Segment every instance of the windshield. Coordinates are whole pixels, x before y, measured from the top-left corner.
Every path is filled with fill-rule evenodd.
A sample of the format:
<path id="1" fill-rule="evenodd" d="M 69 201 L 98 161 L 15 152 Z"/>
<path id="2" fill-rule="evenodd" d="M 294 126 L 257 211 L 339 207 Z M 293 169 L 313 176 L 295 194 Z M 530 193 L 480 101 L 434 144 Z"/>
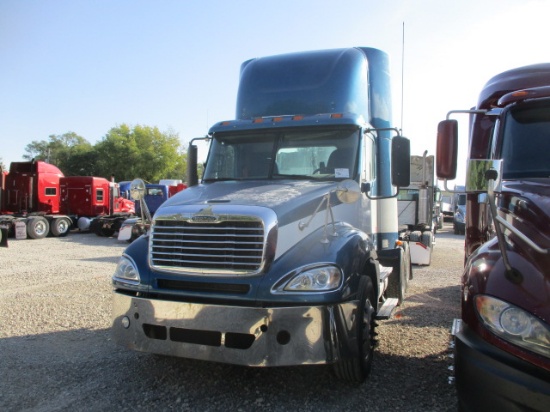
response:
<path id="1" fill-rule="evenodd" d="M 203 180 L 207 181 L 222 180 L 270 179 L 296 178 L 301 179 L 338 179 L 355 178 L 359 131 L 346 129 L 310 130 L 291 130 L 274 132 L 217 134 L 214 135 Z"/>
<path id="2" fill-rule="evenodd" d="M 550 147 L 550 101 L 525 103 L 520 106 L 513 108 L 507 113 L 504 124 L 503 139 L 501 154 L 503 160 L 503 179 L 511 179 L 537 177 L 550 177 L 550 163 L 549 159 Z"/>

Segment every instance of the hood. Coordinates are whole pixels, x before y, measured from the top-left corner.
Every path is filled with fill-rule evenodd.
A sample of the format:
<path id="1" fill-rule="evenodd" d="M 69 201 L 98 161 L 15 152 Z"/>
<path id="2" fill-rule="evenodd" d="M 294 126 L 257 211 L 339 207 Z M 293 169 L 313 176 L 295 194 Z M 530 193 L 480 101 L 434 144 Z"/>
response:
<path id="1" fill-rule="evenodd" d="M 279 224 L 283 225 L 287 222 L 308 216 L 317 208 L 323 196 L 338 186 L 338 182 L 326 182 L 282 180 L 283 181 L 233 181 L 208 183 L 188 188 L 167 200 L 159 210 L 175 207 L 181 207 L 187 205 L 206 205 L 210 206 L 221 205 L 235 205 L 267 207 L 273 210 L 278 216 Z M 336 196 L 331 196 L 331 206 L 339 203 Z"/>
<path id="2" fill-rule="evenodd" d="M 517 181 L 504 181 L 502 187 L 502 199 L 500 207 L 508 210 L 513 214 L 527 220 L 532 224 L 536 226 L 538 230 L 544 230 L 545 234 L 549 234 L 550 224 L 550 177 L 543 179 L 536 179 Z"/>

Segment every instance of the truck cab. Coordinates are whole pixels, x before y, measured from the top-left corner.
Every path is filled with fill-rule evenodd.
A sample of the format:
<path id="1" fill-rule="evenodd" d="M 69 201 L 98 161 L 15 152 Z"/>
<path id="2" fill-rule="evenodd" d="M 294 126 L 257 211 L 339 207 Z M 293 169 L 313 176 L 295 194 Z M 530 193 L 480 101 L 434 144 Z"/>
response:
<path id="1" fill-rule="evenodd" d="M 458 121 L 449 117 L 462 113 L 470 113 L 470 140 L 465 191 L 465 268 L 462 276 L 461 317 L 453 324 L 456 384 L 461 411 L 504 410 L 547 411 L 550 404 L 550 165 L 548 158 L 550 147 L 550 63 L 517 68 L 500 74 L 489 80 L 481 92 L 477 106 L 471 110 L 451 111 L 438 128 L 437 155 L 437 175 L 446 182 L 455 178 L 458 140 Z"/>
<path id="2" fill-rule="evenodd" d="M 257 367 L 330 364 L 339 378 L 361 383 L 371 370 L 375 340 L 376 317 L 388 314 L 404 299 L 410 266 L 409 246 L 399 238 L 396 199 L 399 186 L 409 185 L 409 143 L 392 127 L 387 54 L 372 48 L 352 48 L 288 54 L 248 60 L 242 64 L 235 119 L 216 123 L 210 129 L 207 137 L 210 147 L 202 180 L 190 178 L 188 188 L 169 199 L 157 209 L 147 234 L 134 241 L 124 253 L 113 276 L 114 293 L 113 334 L 116 343 L 135 350 Z M 190 146 L 188 161 L 191 177 L 196 175 L 196 147 Z M 138 183 L 136 193 L 145 192 L 145 185 Z"/>

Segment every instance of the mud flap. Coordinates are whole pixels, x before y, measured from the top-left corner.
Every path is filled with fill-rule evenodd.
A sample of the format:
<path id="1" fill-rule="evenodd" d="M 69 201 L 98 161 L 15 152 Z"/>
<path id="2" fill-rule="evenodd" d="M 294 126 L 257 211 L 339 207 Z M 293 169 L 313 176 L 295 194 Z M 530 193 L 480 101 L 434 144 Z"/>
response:
<path id="1" fill-rule="evenodd" d="M 432 251 L 431 248 L 425 245 L 421 242 L 409 242 L 411 260 L 414 265 L 430 265 L 431 261 L 431 255 Z"/>
<path id="2" fill-rule="evenodd" d="M 1 227 L 0 230 L 0 247 L 8 247 L 8 229 L 3 227 Z"/>
<path id="3" fill-rule="evenodd" d="M 380 263 L 384 266 L 391 266 L 393 269 L 389 277 L 386 291 L 386 298 L 397 298 L 397 305 L 401 305 L 405 298 L 405 293 L 407 289 L 408 277 L 407 269 L 405 266 L 405 258 L 404 253 L 408 253 L 409 249 L 405 251 L 400 248 L 388 249 L 378 252 Z"/>

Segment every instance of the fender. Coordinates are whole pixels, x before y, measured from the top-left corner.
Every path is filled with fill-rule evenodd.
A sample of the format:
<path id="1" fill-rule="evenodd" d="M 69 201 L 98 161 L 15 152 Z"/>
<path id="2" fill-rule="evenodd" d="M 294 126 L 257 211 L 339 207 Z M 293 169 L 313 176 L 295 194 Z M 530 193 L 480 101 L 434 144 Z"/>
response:
<path id="1" fill-rule="evenodd" d="M 331 224 L 327 229 L 329 232 L 328 243 L 322 243 L 325 236 L 324 228 L 320 228 L 291 248 L 283 255 L 273 263 L 269 271 L 263 275 L 262 284 L 258 291 L 257 299 L 259 305 L 272 305 L 276 302 L 285 303 L 314 303 L 325 304 L 333 302 L 340 302 L 354 299 L 356 294 L 360 275 L 364 274 L 366 265 L 371 258 L 377 258 L 372 241 L 369 236 L 345 223 L 340 223 L 335 225 L 336 236 L 329 235 L 332 230 Z M 302 268 L 310 266 L 319 266 L 319 263 L 326 264 L 334 264 L 342 269 L 343 275 L 343 286 L 335 292 L 319 292 L 299 293 L 295 292 L 281 293 L 271 293 L 274 285 L 283 283 L 288 280 Z M 373 284 L 377 285 L 379 275 L 377 270 L 373 276 Z"/>
<path id="2" fill-rule="evenodd" d="M 524 302 L 532 302 L 533 308 L 532 313 L 546 322 L 550 322 L 550 307 L 547 303 L 549 298 L 548 278 L 544 271 L 530 257 L 531 251 L 520 243 L 513 244 L 513 250 L 509 250 L 508 255 L 511 265 L 514 269 L 514 274 L 507 273 L 497 243 L 497 239 L 493 238 L 475 251 L 467 261 L 462 279 L 463 297 L 462 302 L 463 318 L 469 325 L 479 324 L 470 320 L 477 315 L 473 312 L 473 305 L 465 303 L 478 294 L 483 294 L 496 296 L 523 309 Z M 542 262 L 550 265 L 550 258 L 546 257 Z M 478 334 L 483 332 L 477 329 Z"/>

